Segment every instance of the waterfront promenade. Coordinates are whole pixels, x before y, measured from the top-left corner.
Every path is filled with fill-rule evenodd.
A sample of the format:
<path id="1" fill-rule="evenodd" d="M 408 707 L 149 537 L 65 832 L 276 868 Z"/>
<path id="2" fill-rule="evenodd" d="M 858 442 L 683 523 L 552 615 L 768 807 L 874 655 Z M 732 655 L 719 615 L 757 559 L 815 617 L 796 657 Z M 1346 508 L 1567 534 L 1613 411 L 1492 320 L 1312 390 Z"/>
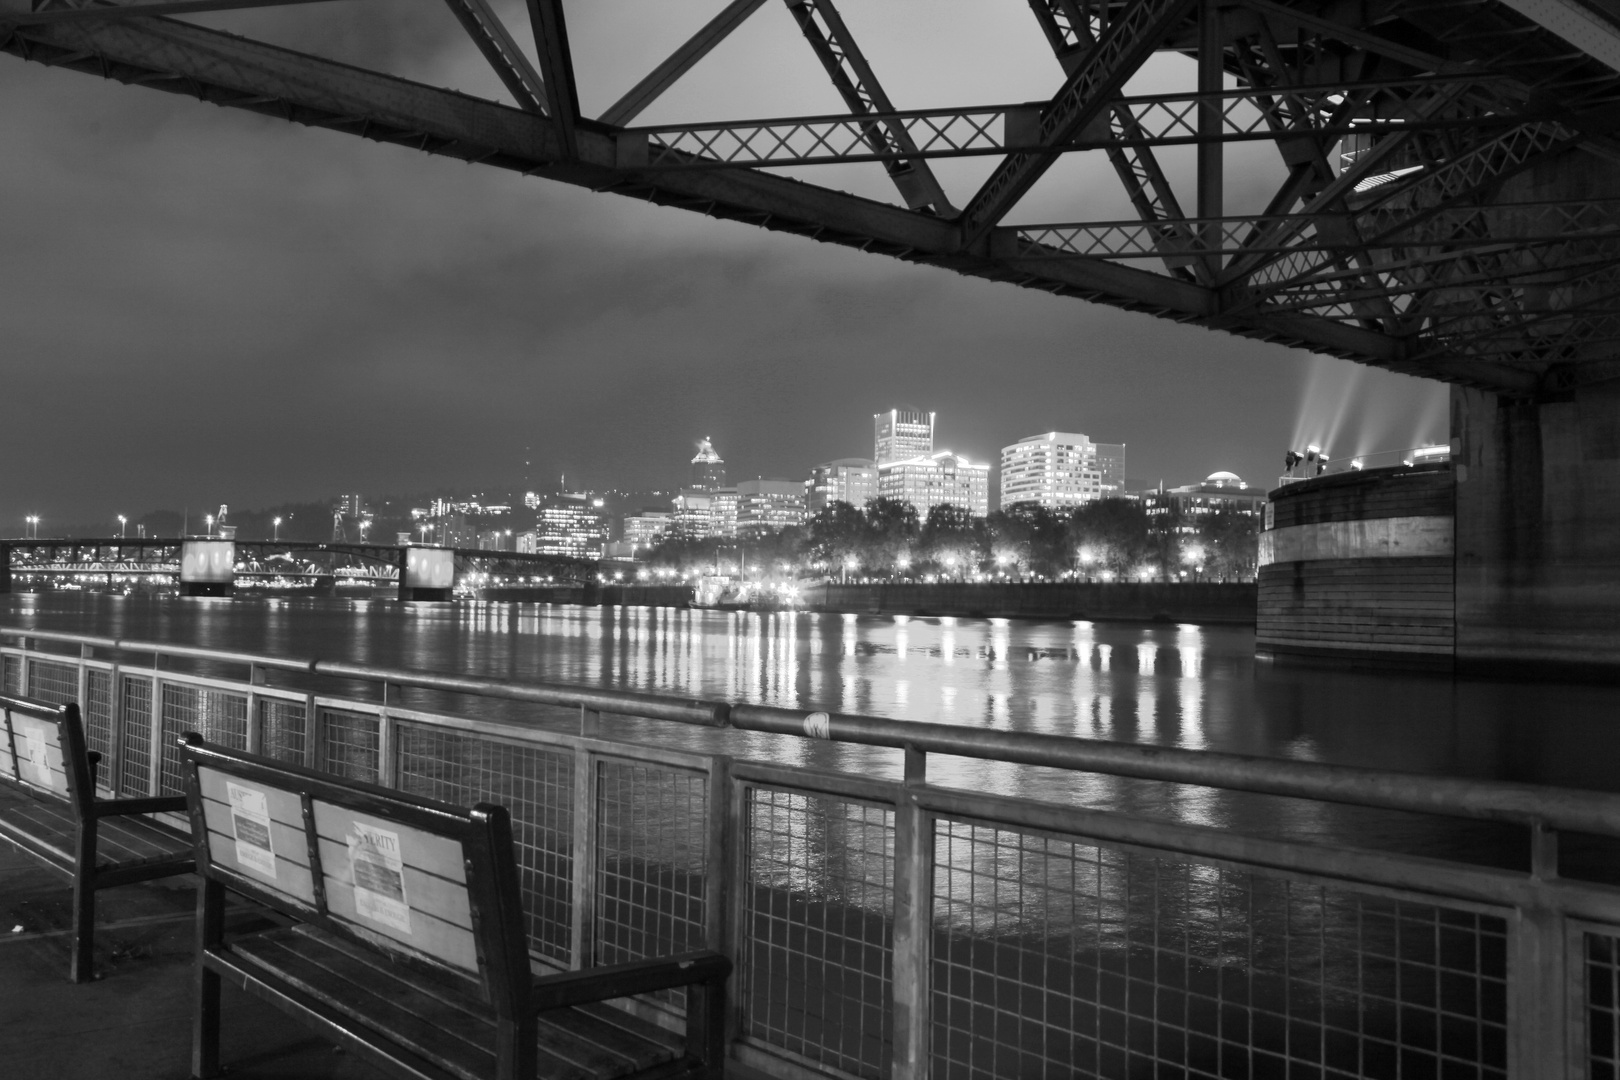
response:
<path id="1" fill-rule="evenodd" d="M 1604 883 L 1620 836 L 1620 795 L 1011 731 L 534 682 L 9 628 L 0 655 L 7 691 L 84 703 L 88 735 L 119 795 L 172 793 L 180 780 L 174 740 L 182 731 L 344 777 L 456 802 L 497 801 L 512 811 L 532 962 L 540 968 L 590 966 L 708 946 L 733 958 L 731 1062 L 787 1080 L 1170 1075 L 1228 1078 L 1268 1075 L 1538 1077 L 1613 1066 L 1620 1018 L 1620 888 Z M 171 953 L 181 939 L 108 906 L 110 981 Z M 834 756 L 874 747 L 903 758 L 902 776 L 806 764 L 788 745 L 823 747 Z M 1070 803 L 1002 794 L 1011 773 L 1032 766 L 1069 779 Z M 552 716 L 570 708 L 573 728 L 471 716 L 475 701 L 503 701 Z M 161 996 L 128 983 L 156 1027 L 126 1015 L 134 1042 L 168 1023 Z M 20 936 L 15 946 L 43 979 L 60 969 L 47 938 Z M 712 738 L 709 748 L 671 749 L 637 733 L 675 726 Z M 313 1048 L 243 1038 L 266 1069 Z M 679 1000 L 637 1003 L 642 1019 L 678 1018 Z M 1086 804 L 1100 784 L 1116 791 L 1107 809 Z"/>

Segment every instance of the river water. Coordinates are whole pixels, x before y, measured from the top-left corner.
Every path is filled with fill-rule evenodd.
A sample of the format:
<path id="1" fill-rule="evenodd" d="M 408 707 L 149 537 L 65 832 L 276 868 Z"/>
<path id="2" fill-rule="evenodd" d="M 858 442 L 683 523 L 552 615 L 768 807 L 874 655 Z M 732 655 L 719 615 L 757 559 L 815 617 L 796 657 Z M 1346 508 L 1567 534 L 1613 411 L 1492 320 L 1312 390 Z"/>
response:
<path id="1" fill-rule="evenodd" d="M 708 611 L 512 603 L 404 604 L 382 599 L 340 600 L 256 598 L 209 600 L 49 591 L 0 597 L 0 619 L 6 626 L 55 629 L 225 649 L 611 688 L 1430 773 L 1620 791 L 1620 687 L 1519 683 L 1276 665 L 1254 659 L 1252 630 L 1232 627 Z M 1353 809 L 953 759 L 930 762 L 931 781 L 997 793 L 1115 808 L 1267 833 L 1516 864 L 1521 844 L 1495 829 L 1430 822 Z M 609 734 L 758 758 L 897 778 L 900 758 L 891 751 L 737 732 L 715 732 L 647 722 L 614 721 Z M 527 722 L 558 723 L 559 718 L 516 703 L 480 702 L 470 711 Z"/>

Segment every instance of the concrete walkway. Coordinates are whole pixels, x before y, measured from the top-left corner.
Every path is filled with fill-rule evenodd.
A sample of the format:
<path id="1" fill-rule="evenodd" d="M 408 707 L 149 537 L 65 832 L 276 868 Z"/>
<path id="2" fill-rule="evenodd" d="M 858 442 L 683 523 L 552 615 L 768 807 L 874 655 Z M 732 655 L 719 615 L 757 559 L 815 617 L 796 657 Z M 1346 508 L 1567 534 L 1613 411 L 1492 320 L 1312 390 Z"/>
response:
<path id="1" fill-rule="evenodd" d="M 68 981 L 70 894 L 67 880 L 0 839 L 0 1063 L 6 1080 L 185 1080 L 190 1074 L 195 880 L 190 876 L 99 892 L 95 963 L 98 980 L 77 986 Z M 367 1080 L 384 1075 L 237 990 L 224 989 L 223 1054 L 233 1078 L 249 1080 Z"/>

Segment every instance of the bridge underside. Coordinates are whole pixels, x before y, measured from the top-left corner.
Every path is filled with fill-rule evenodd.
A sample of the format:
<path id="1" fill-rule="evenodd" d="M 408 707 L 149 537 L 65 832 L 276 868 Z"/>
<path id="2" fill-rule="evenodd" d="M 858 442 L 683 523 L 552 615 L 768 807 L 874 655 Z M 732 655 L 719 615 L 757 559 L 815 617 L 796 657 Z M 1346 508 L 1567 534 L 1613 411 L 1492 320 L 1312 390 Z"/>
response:
<path id="1" fill-rule="evenodd" d="M 1459 606 L 1483 618 L 1555 625 L 1583 587 L 1620 585 L 1612 389 L 1620 370 L 1620 30 L 1610 3 L 1543 0 L 1029 0 L 1028 15 L 1050 44 L 1053 95 L 1031 103 L 898 109 L 834 0 L 731 0 L 601 116 L 581 115 L 575 71 L 561 0 L 527 0 L 528 27 L 509 29 L 485 0 L 445 0 L 510 97 L 490 101 L 186 23 L 188 13 L 277 5 L 281 0 L 0 0 L 0 50 L 21 58 L 417 149 L 1292 346 L 1457 385 L 1454 433 L 1473 466 L 1459 489 L 1459 530 L 1477 529 L 1490 570 L 1474 574 L 1459 531 Z M 772 118 L 707 117 L 638 126 L 642 112 L 740 26 L 781 3 L 847 109 L 834 114 Z M 1086 154 L 1105 156 L 1134 215 L 1099 221 L 1072 191 L 1073 218 L 1023 221 L 1025 195 L 1062 186 L 1060 160 Z M 862 164 L 882 179 L 886 200 L 815 184 L 813 167 Z M 936 161 L 986 156 L 990 175 L 953 191 Z M 1620 666 L 1620 628 L 1611 628 L 1589 652 Z M 1580 544 L 1507 540 L 1526 529 L 1560 536 L 1567 525 Z M 1270 148 L 1263 182 L 1255 184 L 1256 145 Z M 1137 93 L 1146 69 L 1159 93 Z"/>

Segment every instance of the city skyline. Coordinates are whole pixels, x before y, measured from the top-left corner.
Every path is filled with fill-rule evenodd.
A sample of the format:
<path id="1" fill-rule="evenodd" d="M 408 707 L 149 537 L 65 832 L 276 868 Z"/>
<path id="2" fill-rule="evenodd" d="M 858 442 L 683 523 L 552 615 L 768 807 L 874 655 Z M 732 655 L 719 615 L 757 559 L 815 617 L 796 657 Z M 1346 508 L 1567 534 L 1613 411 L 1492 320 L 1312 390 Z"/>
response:
<path id="1" fill-rule="evenodd" d="M 986 462 L 1011 438 L 1043 430 L 1099 431 L 1142 448 L 1131 470 L 1144 478 L 1189 479 L 1218 467 L 1263 476 L 1302 428 L 1389 429 L 1383 447 L 1445 437 L 1444 387 L 1283 348 L 522 177 L 27 64 L 0 65 L 0 91 L 30 106 L 0 115 L 0 192 L 31 211 L 0 219 L 6 394 L 40 405 L 9 418 L 0 451 L 29 467 L 0 474 L 0 519 L 90 520 L 106 511 L 217 502 L 260 507 L 350 488 L 396 492 L 566 474 L 571 486 L 659 488 L 677 481 L 662 463 L 690 457 L 693 433 L 707 434 L 751 475 L 790 475 L 868 445 L 871 408 L 923 398 L 952 424 L 942 444 Z M 966 0 L 939 0 L 937 21 L 857 13 L 869 49 L 917 31 L 937 36 L 927 70 L 892 69 L 901 106 L 938 82 L 983 101 L 1035 100 L 1062 76 L 1033 20 L 1009 20 Z M 398 35 L 377 41 L 362 11 L 319 5 L 236 16 L 305 40 L 391 55 L 431 83 L 484 90 L 493 76 L 474 49 L 451 50 L 454 22 L 406 12 Z M 839 100 L 781 12 L 750 23 L 772 65 L 772 93 L 750 105 L 782 116 L 836 111 Z M 700 64 L 668 98 L 671 113 L 734 114 L 737 86 Z M 608 54 L 580 89 L 587 109 L 605 108 L 637 77 L 640 58 Z M 574 37 L 588 49 L 623 5 L 581 8 Z M 850 171 L 854 189 L 886 183 L 880 166 Z M 670 6 L 641 13 L 654 23 L 695 18 Z M 1358 383 L 1347 403 L 1313 388 Z"/>

